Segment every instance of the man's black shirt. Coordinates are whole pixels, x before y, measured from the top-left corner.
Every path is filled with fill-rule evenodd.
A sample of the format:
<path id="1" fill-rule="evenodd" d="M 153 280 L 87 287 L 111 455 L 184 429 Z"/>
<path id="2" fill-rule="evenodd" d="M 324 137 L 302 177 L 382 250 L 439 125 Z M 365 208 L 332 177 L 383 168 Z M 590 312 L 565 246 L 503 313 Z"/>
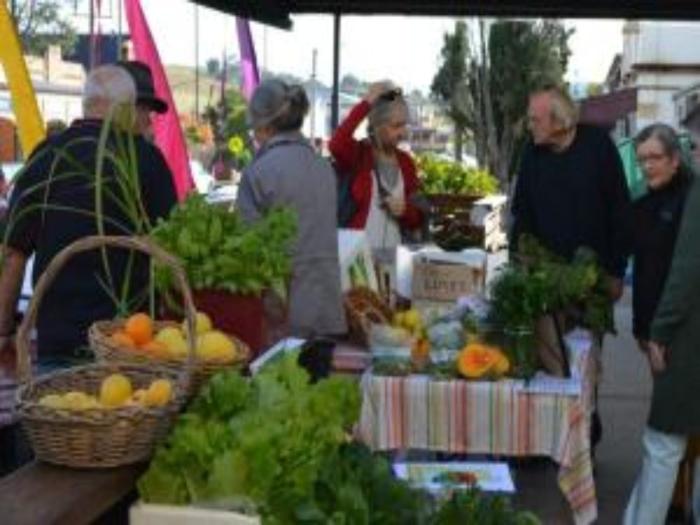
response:
<path id="1" fill-rule="evenodd" d="M 572 257 L 578 247 L 586 246 L 594 250 L 604 268 L 611 276 L 622 277 L 632 248 L 632 208 L 621 160 L 615 145 L 604 130 L 579 124 L 573 143 L 565 150 L 557 153 L 548 147 L 529 144 L 524 151 L 512 206 L 514 219 L 513 240 L 523 233 L 530 233 L 552 251 L 567 259 Z"/>
<path id="2" fill-rule="evenodd" d="M 34 253 L 33 283 L 35 283 L 57 253 L 75 240 L 100 233 L 96 213 L 97 195 L 101 195 L 104 233 L 108 235 L 129 235 L 140 232 L 145 234 L 146 225 L 136 226 L 133 212 L 127 212 L 125 194 L 136 195 L 140 192 L 145 213 L 152 226 L 160 216 L 165 218 L 177 200 L 171 173 L 160 151 L 141 137 L 112 132 L 105 148 L 113 154 L 120 152 L 120 163 L 129 158 L 129 140 L 133 141 L 133 164 L 138 168 L 138 183 L 127 188 L 126 179 L 111 161 L 106 160 L 102 173 L 104 184 L 100 191 L 96 190 L 98 146 L 102 122 L 93 120 L 78 120 L 62 133 L 43 142 L 32 153 L 12 192 L 8 217 L 9 245 L 29 256 Z M 41 304 L 37 321 L 39 352 L 45 354 L 65 354 L 86 343 L 86 329 L 95 320 L 114 318 L 116 310 L 114 294 L 119 298 L 127 271 L 129 255 L 125 251 L 109 249 L 106 253 L 110 272 L 106 271 L 101 251 L 97 250 L 74 256 L 57 276 Z M 129 299 L 135 301 L 145 294 L 148 278 L 148 258 L 140 255 L 134 258 L 129 289 Z"/>

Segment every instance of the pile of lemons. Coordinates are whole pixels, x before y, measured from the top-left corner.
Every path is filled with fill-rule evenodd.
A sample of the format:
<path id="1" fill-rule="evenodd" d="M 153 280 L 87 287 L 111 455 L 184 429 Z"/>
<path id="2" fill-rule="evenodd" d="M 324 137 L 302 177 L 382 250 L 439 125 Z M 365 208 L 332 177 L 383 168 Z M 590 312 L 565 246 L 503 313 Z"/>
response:
<path id="1" fill-rule="evenodd" d="M 123 329 L 116 332 L 111 335 L 112 342 L 120 347 L 151 354 L 157 357 L 184 359 L 188 354 L 187 333 L 187 324 L 184 320 L 180 326 L 168 326 L 156 332 L 154 322 L 147 314 L 137 313 L 128 318 Z M 211 319 L 204 313 L 198 312 L 196 316 L 196 355 L 199 360 L 227 363 L 236 361 L 239 357 L 239 350 L 233 340 L 224 333 L 214 329 Z"/>
<path id="2" fill-rule="evenodd" d="M 167 405 L 173 397 L 173 387 L 169 379 L 156 379 L 146 388 L 134 390 L 131 381 L 124 374 L 116 373 L 108 376 L 102 381 L 98 394 L 94 395 L 81 391 L 76 390 L 63 393 L 46 394 L 40 398 L 39 404 L 50 408 L 71 410 L 110 409 L 130 406 L 153 407 L 159 407 Z"/>

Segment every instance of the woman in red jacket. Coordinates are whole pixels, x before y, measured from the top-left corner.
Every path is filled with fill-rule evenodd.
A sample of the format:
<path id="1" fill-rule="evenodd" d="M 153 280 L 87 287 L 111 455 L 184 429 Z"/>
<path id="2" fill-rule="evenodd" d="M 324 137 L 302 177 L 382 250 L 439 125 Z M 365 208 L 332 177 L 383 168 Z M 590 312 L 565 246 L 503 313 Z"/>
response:
<path id="1" fill-rule="evenodd" d="M 333 134 L 329 146 L 339 172 L 352 178 L 350 193 L 356 208 L 349 224 L 350 228 L 366 230 L 371 248 L 393 248 L 401 242 L 401 229 L 420 229 L 424 216 L 416 204 L 415 196 L 419 186 L 415 164 L 408 154 L 396 146 L 407 137 L 408 108 L 400 90 L 390 83 L 384 82 L 372 84 L 363 100 L 355 106 Z M 352 136 L 365 117 L 368 117 L 368 138 L 358 141 Z"/>

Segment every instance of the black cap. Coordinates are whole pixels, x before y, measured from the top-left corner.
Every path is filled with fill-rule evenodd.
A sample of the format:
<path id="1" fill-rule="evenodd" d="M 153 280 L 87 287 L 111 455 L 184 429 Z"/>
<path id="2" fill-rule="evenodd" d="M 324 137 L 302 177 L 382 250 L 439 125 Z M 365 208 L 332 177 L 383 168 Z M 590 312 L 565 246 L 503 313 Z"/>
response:
<path id="1" fill-rule="evenodd" d="M 160 114 L 166 113 L 168 109 L 167 103 L 156 95 L 152 75 L 149 66 L 142 62 L 138 61 L 121 61 L 116 64 L 128 72 L 134 81 L 137 93 L 137 104 L 147 107 L 153 111 Z"/>

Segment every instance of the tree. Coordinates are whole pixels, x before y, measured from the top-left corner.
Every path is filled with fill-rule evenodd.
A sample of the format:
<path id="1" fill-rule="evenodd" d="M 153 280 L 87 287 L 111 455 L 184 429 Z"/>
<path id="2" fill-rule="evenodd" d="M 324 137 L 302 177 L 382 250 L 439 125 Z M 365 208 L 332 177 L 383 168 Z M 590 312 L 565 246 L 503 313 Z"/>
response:
<path id="1" fill-rule="evenodd" d="M 43 55 L 50 45 L 59 45 L 64 52 L 71 53 L 77 41 L 77 35 L 75 29 L 71 23 L 65 16 L 64 8 L 73 4 L 70 0 L 47 0 L 43 1 L 21 0 L 16 0 L 14 15 L 19 34 L 22 41 L 24 53 L 34 55 Z"/>
<path id="2" fill-rule="evenodd" d="M 340 84 L 340 90 L 346 93 L 356 94 L 360 94 L 363 90 L 366 84 L 360 80 L 355 76 L 351 74 L 347 74 L 342 77 Z"/>
<path id="3" fill-rule="evenodd" d="M 482 19 L 472 25 L 470 32 L 465 22 L 458 22 L 454 34 L 446 34 L 442 54 L 443 62 L 434 79 L 432 89 L 434 96 L 444 104 L 446 113 L 455 125 L 456 143 L 461 142 L 465 131 L 471 132 L 475 143 L 477 158 L 480 164 L 488 169 L 506 186 L 517 160 L 517 152 L 525 137 L 525 122 L 529 92 L 545 84 L 558 84 L 562 82 L 570 54 L 568 40 L 572 32 L 558 22 L 547 20 L 535 22 L 501 20 L 488 25 Z"/>
<path id="4" fill-rule="evenodd" d="M 472 100 L 468 93 L 468 63 L 470 52 L 466 22 L 458 21 L 455 26 L 455 33 L 445 33 L 441 55 L 442 63 L 431 84 L 431 92 L 434 98 L 443 105 L 447 114 L 454 126 L 454 156 L 460 162 L 462 158 L 463 141 L 466 130 L 474 127 Z"/>

